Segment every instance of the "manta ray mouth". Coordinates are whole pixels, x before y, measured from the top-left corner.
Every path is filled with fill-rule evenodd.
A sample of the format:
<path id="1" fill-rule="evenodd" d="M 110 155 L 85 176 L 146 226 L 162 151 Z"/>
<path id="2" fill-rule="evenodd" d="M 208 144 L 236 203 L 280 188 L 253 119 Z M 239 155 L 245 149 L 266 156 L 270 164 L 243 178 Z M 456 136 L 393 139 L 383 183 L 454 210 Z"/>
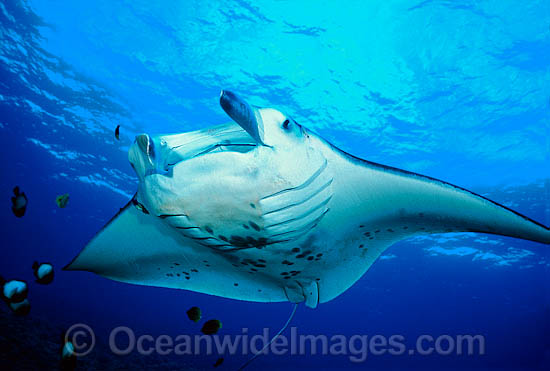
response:
<path id="1" fill-rule="evenodd" d="M 181 134 L 152 137 L 146 134 L 138 135 L 129 152 L 129 160 L 137 175 L 142 179 L 148 175 L 157 174 L 171 176 L 173 167 L 181 162 L 207 155 L 223 152 L 245 153 L 253 150 L 258 147 L 258 143 L 243 129 L 237 124 L 232 123 Z"/>
<path id="2" fill-rule="evenodd" d="M 231 143 L 223 142 L 211 146 L 193 155 L 186 159 L 183 159 L 182 161 L 195 158 L 209 154 L 224 152 L 234 152 L 245 153 L 251 151 L 258 145 L 254 143 Z M 167 166 L 172 166 L 176 164 L 167 164 Z"/>
<path id="3" fill-rule="evenodd" d="M 251 151 L 258 147 L 258 143 L 243 129 L 237 124 L 232 123 L 215 127 L 182 134 L 165 136 L 159 138 L 159 144 L 163 158 L 162 165 L 165 171 L 181 162 L 208 155 L 224 152 L 231 152 L 246 153 Z"/>

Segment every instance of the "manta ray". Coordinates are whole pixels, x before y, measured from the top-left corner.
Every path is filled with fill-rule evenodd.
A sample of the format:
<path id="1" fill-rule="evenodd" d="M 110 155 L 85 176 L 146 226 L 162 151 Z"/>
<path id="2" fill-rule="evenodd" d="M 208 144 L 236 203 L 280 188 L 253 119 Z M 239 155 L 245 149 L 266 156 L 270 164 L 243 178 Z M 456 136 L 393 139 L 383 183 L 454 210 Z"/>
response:
<path id="1" fill-rule="evenodd" d="M 302 302 L 313 308 L 338 296 L 355 283 L 388 247 L 411 236 L 450 232 L 471 232 L 501 235 L 550 244 L 550 229 L 506 207 L 467 190 L 433 178 L 360 159 L 341 150 L 278 110 L 253 106 L 230 91 L 221 91 L 220 106 L 234 122 L 188 133 L 154 136 L 139 134 L 129 151 L 129 160 L 139 179 L 137 193 L 87 245 L 65 269 L 89 271 L 113 280 L 136 284 L 189 290 L 228 298 L 259 302 Z"/>

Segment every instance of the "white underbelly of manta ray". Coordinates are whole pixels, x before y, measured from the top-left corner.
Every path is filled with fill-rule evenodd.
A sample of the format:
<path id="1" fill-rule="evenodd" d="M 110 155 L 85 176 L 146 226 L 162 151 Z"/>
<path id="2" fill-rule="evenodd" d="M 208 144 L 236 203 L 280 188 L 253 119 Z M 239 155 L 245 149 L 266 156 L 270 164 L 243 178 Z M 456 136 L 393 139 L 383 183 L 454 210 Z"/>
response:
<path id="1" fill-rule="evenodd" d="M 183 134 L 152 137 L 144 134 L 137 137 L 129 152 L 129 159 L 139 178 L 139 187 L 135 196 L 90 242 L 65 269 L 90 271 L 115 280 L 137 284 L 185 289 L 235 299 L 266 302 L 283 301 L 304 302 L 311 307 L 330 300 L 342 293 L 361 277 L 384 250 L 399 240 L 418 234 L 449 232 L 480 232 L 509 236 L 550 244 L 550 229 L 489 200 L 465 190 L 434 179 L 358 159 L 341 151 L 276 110 L 253 107 L 231 92 L 223 91 L 220 100 L 221 106 L 235 123 Z"/>

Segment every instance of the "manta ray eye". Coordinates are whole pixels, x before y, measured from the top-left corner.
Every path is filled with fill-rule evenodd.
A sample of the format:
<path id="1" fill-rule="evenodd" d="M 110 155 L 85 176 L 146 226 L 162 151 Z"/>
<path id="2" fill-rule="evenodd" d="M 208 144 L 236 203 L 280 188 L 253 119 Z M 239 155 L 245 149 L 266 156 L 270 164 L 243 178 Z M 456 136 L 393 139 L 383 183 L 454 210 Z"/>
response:
<path id="1" fill-rule="evenodd" d="M 282 125 L 283 129 L 288 130 L 290 126 L 290 122 L 287 118 L 283 123 Z"/>

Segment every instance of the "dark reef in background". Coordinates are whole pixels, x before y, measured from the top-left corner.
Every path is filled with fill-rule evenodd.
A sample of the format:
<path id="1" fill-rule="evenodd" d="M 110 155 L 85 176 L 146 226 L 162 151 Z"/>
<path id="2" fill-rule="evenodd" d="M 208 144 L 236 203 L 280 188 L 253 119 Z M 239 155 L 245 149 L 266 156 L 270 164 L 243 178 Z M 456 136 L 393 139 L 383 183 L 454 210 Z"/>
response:
<path id="1" fill-rule="evenodd" d="M 27 317 L 15 317 L 3 304 L 0 308 L 0 369 L 5 370 L 46 370 L 59 369 L 60 359 L 60 336 L 63 332 L 63 328 L 49 323 L 45 320 L 31 315 Z M 151 355 L 152 356 L 143 356 L 135 352 L 127 356 L 116 356 L 110 351 L 108 344 L 102 343 L 100 339 L 96 339 L 96 346 L 91 353 L 77 360 L 77 370 L 136 370 L 140 369 L 153 370 L 196 370 L 196 368 L 187 366 L 181 357 L 175 358 Z"/>

